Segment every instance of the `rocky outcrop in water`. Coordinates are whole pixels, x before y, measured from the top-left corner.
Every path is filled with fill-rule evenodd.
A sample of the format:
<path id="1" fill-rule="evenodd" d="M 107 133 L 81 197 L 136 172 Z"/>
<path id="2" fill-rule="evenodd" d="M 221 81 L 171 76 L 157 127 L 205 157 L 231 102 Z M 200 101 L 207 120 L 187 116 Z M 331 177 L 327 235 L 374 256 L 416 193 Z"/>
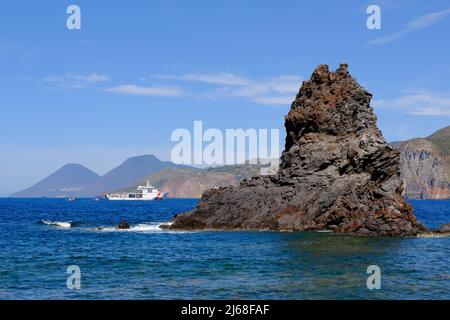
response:
<path id="1" fill-rule="evenodd" d="M 130 229 L 130 226 L 128 222 L 124 220 L 121 220 L 118 226 L 117 225 L 117 229 L 122 230 Z"/>
<path id="2" fill-rule="evenodd" d="M 304 82 L 285 120 L 287 136 L 279 170 L 274 176 L 263 176 L 244 181 L 237 187 L 225 187 L 205 192 L 197 207 L 192 211 L 175 217 L 172 229 L 262 229 L 299 231 L 304 230 L 328 230 L 339 233 L 385 236 L 413 236 L 425 228 L 413 216 L 411 205 L 407 204 L 402 196 L 404 189 L 399 167 L 399 152 L 388 145 L 376 125 L 376 118 L 370 105 L 372 95 L 360 86 L 349 73 L 347 65 L 343 64 L 334 72 L 330 72 L 327 65 L 320 65 L 313 73 L 310 80 Z"/>

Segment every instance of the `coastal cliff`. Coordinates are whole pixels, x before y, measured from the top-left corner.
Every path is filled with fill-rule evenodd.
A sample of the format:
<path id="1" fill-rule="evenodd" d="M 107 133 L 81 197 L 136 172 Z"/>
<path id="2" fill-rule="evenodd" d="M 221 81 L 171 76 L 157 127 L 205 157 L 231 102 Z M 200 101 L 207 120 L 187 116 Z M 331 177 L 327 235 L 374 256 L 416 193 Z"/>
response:
<path id="1" fill-rule="evenodd" d="M 414 139 L 399 144 L 395 147 L 400 151 L 401 176 L 405 183 L 405 189 L 407 198 L 416 199 L 450 199 L 450 167 L 447 160 L 442 156 L 439 148 L 432 142 L 427 139 Z"/>
<path id="2" fill-rule="evenodd" d="M 360 86 L 349 73 L 347 64 L 343 64 L 334 72 L 330 72 L 327 65 L 320 65 L 313 73 L 310 80 L 304 82 L 285 120 L 287 136 L 279 170 L 275 175 L 257 177 L 244 181 L 238 186 L 230 186 L 206 191 L 195 210 L 175 216 L 171 229 L 260 229 L 297 231 L 304 230 L 326 230 L 338 233 L 387 236 L 413 236 L 425 229 L 416 219 L 409 204 L 403 198 L 404 187 L 400 175 L 399 152 L 388 145 L 376 125 L 376 118 L 370 105 L 372 95 Z"/>

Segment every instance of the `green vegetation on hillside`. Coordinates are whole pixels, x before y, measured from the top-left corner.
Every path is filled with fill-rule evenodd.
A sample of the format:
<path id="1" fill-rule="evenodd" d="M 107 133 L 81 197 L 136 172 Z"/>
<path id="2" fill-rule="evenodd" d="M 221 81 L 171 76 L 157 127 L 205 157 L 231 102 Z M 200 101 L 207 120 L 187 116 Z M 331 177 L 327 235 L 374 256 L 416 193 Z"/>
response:
<path id="1" fill-rule="evenodd" d="M 434 143 L 439 149 L 442 156 L 450 163 L 450 126 L 449 126 L 435 132 L 435 133 L 428 137 L 427 140 L 428 140 Z"/>

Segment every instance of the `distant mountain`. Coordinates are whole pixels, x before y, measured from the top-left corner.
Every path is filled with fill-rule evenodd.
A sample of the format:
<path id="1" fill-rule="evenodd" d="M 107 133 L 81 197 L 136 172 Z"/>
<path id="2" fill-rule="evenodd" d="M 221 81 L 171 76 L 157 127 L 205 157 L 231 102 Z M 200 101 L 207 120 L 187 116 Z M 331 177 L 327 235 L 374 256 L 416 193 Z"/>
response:
<path id="1" fill-rule="evenodd" d="M 149 175 L 165 168 L 173 168 L 179 166 L 171 162 L 159 160 L 155 155 L 143 155 L 130 158 L 120 165 L 107 173 L 98 180 L 94 181 L 81 192 L 80 191 L 79 196 L 86 196 L 86 197 L 103 195 L 103 194 L 133 186 L 136 182 Z"/>
<path id="2" fill-rule="evenodd" d="M 116 191 L 127 191 L 132 189 L 148 180 L 162 191 L 168 193 L 170 197 L 185 198 L 199 198 L 205 190 L 215 187 L 230 185 L 236 185 L 244 179 L 260 174 L 261 165 L 249 165 L 249 164 L 202 169 L 177 165 L 171 162 L 163 161 L 152 155 L 145 155 L 130 158 L 120 165 L 101 177 L 83 166 L 76 164 L 69 164 L 35 185 L 12 195 L 12 197 L 94 197 Z M 416 199 L 450 199 L 450 126 L 437 131 L 427 138 L 392 142 L 392 146 L 401 152 L 401 170 L 406 188 L 406 197 Z"/>
<path id="3" fill-rule="evenodd" d="M 99 179 L 99 175 L 79 164 L 67 164 L 46 178 L 31 187 L 11 195 L 11 197 L 21 197 L 25 198 L 42 197 L 69 197 L 81 191 L 90 184 Z"/>
<path id="4" fill-rule="evenodd" d="M 166 168 L 174 168 L 178 167 L 182 168 L 185 166 L 179 166 L 171 162 L 162 161 L 153 155 L 143 155 L 130 158 L 104 175 L 100 176 L 88 169 L 78 164 L 69 164 L 65 166 L 40 182 L 25 190 L 15 193 L 10 197 L 47 197 L 51 198 L 58 197 L 93 197 L 100 196 L 106 193 L 134 186 L 136 182 L 151 174 Z"/>
<path id="5" fill-rule="evenodd" d="M 450 199 L 450 126 L 437 131 L 427 138 L 421 139 L 413 139 L 409 141 L 390 143 L 401 152 L 401 170 L 402 176 L 405 182 L 406 191 L 406 197 L 414 199 Z"/>

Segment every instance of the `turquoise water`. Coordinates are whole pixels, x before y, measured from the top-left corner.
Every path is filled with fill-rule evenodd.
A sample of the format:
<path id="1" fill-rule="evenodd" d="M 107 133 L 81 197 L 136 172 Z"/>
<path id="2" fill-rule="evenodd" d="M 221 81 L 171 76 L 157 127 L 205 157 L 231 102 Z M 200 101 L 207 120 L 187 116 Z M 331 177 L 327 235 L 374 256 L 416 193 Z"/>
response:
<path id="1" fill-rule="evenodd" d="M 236 232 L 162 232 L 157 228 L 158 222 L 169 221 L 173 214 L 193 208 L 198 200 L 180 200 L 170 199 L 159 202 L 113 202 L 84 199 L 73 201 L 42 199 L 0 199 L 0 299 L 423 299 L 450 299 L 450 238 L 382 239 L 318 233 Z M 413 205 L 419 219 L 430 228 L 450 221 L 450 201 L 413 201 Z M 67 275 L 66 270 L 69 265 L 79 265 L 81 272 L 81 290 L 69 290 L 66 285 Z M 366 285 L 368 265 L 378 265 L 381 269 L 381 289 L 370 291 Z M 126 219 L 134 228 L 129 231 L 115 231 L 114 226 L 122 219 Z M 94 230 L 101 226 L 107 227 L 102 230 Z M 51 221 L 60 225 L 50 225 Z"/>

